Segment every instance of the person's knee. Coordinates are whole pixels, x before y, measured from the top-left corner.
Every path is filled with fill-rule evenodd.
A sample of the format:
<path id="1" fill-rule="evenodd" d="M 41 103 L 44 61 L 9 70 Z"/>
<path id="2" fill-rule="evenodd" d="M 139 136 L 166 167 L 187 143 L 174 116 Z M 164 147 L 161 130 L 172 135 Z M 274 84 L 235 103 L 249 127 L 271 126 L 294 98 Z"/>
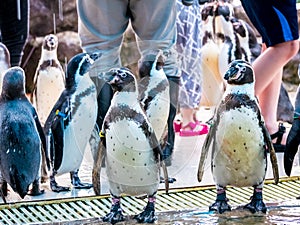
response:
<path id="1" fill-rule="evenodd" d="M 288 59 L 288 60 L 292 58 L 298 53 L 299 49 L 299 41 L 297 40 L 292 40 L 294 41 L 289 41 L 284 43 L 283 46 L 281 46 L 284 50 L 285 54 Z"/>
<path id="2" fill-rule="evenodd" d="M 291 47 L 291 57 L 295 56 L 299 51 L 299 40 L 295 40 L 290 43 Z"/>

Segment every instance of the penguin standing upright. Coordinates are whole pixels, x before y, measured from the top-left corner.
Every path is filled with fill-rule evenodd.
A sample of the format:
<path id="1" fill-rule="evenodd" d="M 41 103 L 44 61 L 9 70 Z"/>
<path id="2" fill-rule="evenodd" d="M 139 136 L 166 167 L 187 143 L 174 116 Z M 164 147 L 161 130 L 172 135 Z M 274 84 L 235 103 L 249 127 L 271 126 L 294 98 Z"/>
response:
<path id="1" fill-rule="evenodd" d="M 235 60 L 230 64 L 228 69 L 224 76 L 227 81 L 227 88 L 213 118 L 213 124 L 204 142 L 200 159 L 198 171 L 198 177 L 199 183 L 202 179 L 204 168 L 204 164 L 209 148 L 212 147 L 211 169 L 217 190 L 217 195 L 216 202 L 209 207 L 210 211 L 216 211 L 220 213 L 232 210 L 227 202 L 226 193 L 226 186 L 230 185 L 238 187 L 253 186 L 254 192 L 250 203 L 244 207 L 254 213 L 259 211 L 266 212 L 266 207 L 262 198 L 262 191 L 267 168 L 267 151 L 270 151 L 271 160 L 273 167 L 273 173 L 276 184 L 278 181 L 278 169 L 276 156 L 270 136 L 265 126 L 257 100 L 254 94 L 254 73 L 252 67 L 248 62 L 241 60 Z"/>
<path id="2" fill-rule="evenodd" d="M 34 80 L 34 87 L 32 97 L 32 102 L 36 108 L 39 118 L 43 126 L 52 108 L 58 99 L 64 89 L 65 85 L 65 75 L 62 67 L 57 57 L 58 37 L 52 34 L 48 34 L 50 35 L 45 36 L 42 47 L 41 56 L 38 66 L 35 73 Z"/>
<path id="3" fill-rule="evenodd" d="M 64 90 L 51 111 L 46 121 L 44 129 L 49 141 L 47 141 L 52 164 L 52 173 L 50 176 L 50 185 L 52 190 L 56 192 L 66 191 L 70 188 L 58 186 L 55 180 L 55 175 L 71 172 L 71 181 L 74 188 L 91 188 L 92 184 L 86 184 L 81 182 L 78 176 L 78 171 L 84 156 L 84 153 L 96 121 L 97 113 L 97 97 L 96 88 L 89 76 L 88 71 L 94 60 L 86 53 L 82 53 L 73 57 L 67 65 L 65 90 Z"/>
<path id="4" fill-rule="evenodd" d="M 2 91 L 0 101 L 0 168 L 3 180 L 1 189 L 5 196 L 7 193 L 7 183 L 11 186 L 14 191 L 18 193 L 22 199 L 28 192 L 29 184 L 33 185 L 32 189 L 28 194 L 37 195 L 41 194 L 45 191 L 39 189 L 39 185 L 41 157 L 41 150 L 42 146 L 46 149 L 46 142 L 44 134 L 36 112 L 34 108 L 25 95 L 25 77 L 23 69 L 19 67 L 12 67 L 4 74 Z"/>
<path id="5" fill-rule="evenodd" d="M 139 64 L 139 76 L 140 80 L 138 81 L 139 93 L 139 98 L 142 105 L 155 132 L 157 139 L 160 140 L 162 136 L 166 126 L 169 113 L 170 104 L 169 83 L 165 73 L 164 72 L 163 67 L 165 59 L 161 50 L 160 52 L 148 54 L 140 59 Z"/>
<path id="6" fill-rule="evenodd" d="M 2 82 L 4 74 L 5 71 L 11 67 L 10 60 L 10 55 L 9 51 L 5 45 L 1 42 L 0 43 L 0 92 L 1 94 L 2 86 Z"/>
<path id="7" fill-rule="evenodd" d="M 112 197 L 112 207 L 110 213 L 103 217 L 103 221 L 114 223 L 119 222 L 124 220 L 120 203 L 122 194 L 135 195 L 140 195 L 147 194 L 148 198 L 148 202 L 143 212 L 133 217 L 139 222 L 144 222 L 151 223 L 155 221 L 155 197 L 160 181 L 160 162 L 163 166 L 165 178 L 167 177 L 166 168 L 163 161 L 161 162 L 162 152 L 158 141 L 151 124 L 142 107 L 139 100 L 137 83 L 133 74 L 126 68 L 113 69 L 105 75 L 105 78 L 115 91 L 110 107 L 105 117 L 102 129 L 105 136 L 106 158 L 106 171 L 108 179 L 110 192 Z M 97 183 L 100 178 L 100 173 L 93 173 L 93 185 L 96 180 L 95 187 L 99 187 Z M 166 178 L 166 189 L 168 189 L 168 184 Z M 99 189 L 94 191 L 99 194 Z"/>

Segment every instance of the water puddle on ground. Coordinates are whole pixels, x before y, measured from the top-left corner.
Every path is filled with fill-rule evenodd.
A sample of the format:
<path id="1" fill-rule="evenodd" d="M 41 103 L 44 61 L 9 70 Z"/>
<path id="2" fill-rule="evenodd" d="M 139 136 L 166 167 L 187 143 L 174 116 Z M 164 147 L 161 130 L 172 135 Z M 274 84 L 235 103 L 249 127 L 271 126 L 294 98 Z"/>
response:
<path id="1" fill-rule="evenodd" d="M 237 208 L 233 208 L 232 212 L 227 212 L 222 214 L 218 214 L 206 211 L 208 209 L 200 209 L 180 211 L 160 212 L 156 213 L 158 220 L 153 224 L 164 225 L 193 225 L 208 224 L 231 225 L 263 225 L 280 224 L 289 225 L 300 224 L 300 200 L 291 200 L 291 201 L 280 203 L 267 204 L 268 210 L 266 214 L 260 213 L 253 214 L 248 211 Z M 96 225 L 109 224 L 102 222 L 101 218 L 95 218 L 82 221 L 76 221 L 64 223 L 53 223 L 59 225 Z M 138 224 L 128 216 L 124 222 L 116 223 L 121 225 L 125 225 Z"/>

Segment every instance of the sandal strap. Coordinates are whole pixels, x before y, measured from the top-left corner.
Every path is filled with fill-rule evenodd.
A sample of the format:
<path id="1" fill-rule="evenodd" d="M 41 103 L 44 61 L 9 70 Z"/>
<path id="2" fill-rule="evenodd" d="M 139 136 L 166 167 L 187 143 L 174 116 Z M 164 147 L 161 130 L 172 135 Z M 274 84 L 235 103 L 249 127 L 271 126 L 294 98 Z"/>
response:
<path id="1" fill-rule="evenodd" d="M 278 131 L 275 133 L 270 135 L 271 137 L 271 139 L 273 139 L 277 138 L 276 143 L 277 144 L 281 144 L 282 139 L 283 135 L 286 131 L 286 127 L 282 124 L 284 123 L 279 123 L 278 127 Z"/>
<path id="2" fill-rule="evenodd" d="M 197 125 L 197 123 L 190 122 L 186 125 L 184 127 L 183 125 L 181 129 L 191 128 L 191 130 L 194 130 Z"/>

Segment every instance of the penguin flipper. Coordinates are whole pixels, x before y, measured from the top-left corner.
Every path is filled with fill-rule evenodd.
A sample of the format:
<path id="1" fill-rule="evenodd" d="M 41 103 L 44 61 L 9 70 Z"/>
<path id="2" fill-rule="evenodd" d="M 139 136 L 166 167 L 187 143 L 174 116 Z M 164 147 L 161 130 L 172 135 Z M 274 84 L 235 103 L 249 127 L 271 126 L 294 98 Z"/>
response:
<path id="1" fill-rule="evenodd" d="M 169 184 L 170 180 L 169 180 L 167 168 L 164 161 L 162 159 L 161 164 L 161 166 L 163 171 L 164 177 L 165 189 L 167 194 L 168 194 L 169 188 Z"/>
<path id="2" fill-rule="evenodd" d="M 293 123 L 287 138 L 286 148 L 284 154 L 284 168 L 287 175 L 290 177 L 293 164 L 294 158 L 298 150 L 298 147 L 300 143 L 300 121 L 299 119 L 295 119 Z"/>
<path id="3" fill-rule="evenodd" d="M 206 137 L 202 147 L 201 154 L 199 162 L 197 175 L 198 181 L 199 182 L 201 182 L 203 177 L 204 171 L 205 162 L 207 158 L 210 146 L 213 139 L 213 134 L 215 134 L 216 130 L 216 126 L 212 125 L 210 129 L 209 128 L 209 132 Z"/>
<path id="4" fill-rule="evenodd" d="M 272 166 L 273 173 L 275 185 L 276 184 L 279 182 L 279 175 L 278 164 L 275 150 L 273 145 L 272 140 L 268 131 L 263 122 L 261 122 L 261 125 L 265 141 L 270 154 L 270 159 Z"/>
<path id="5" fill-rule="evenodd" d="M 94 163 L 92 173 L 92 178 L 93 188 L 96 195 L 100 195 L 101 193 L 101 178 L 100 173 L 101 175 L 101 170 L 104 154 L 106 150 L 104 141 L 103 140 L 99 142 L 98 146 L 98 150 L 96 155 L 96 159 L 94 159 Z M 101 137 L 101 139 L 105 139 L 105 137 Z"/>
<path id="6" fill-rule="evenodd" d="M 164 180 L 166 192 L 167 194 L 169 190 L 169 179 L 168 175 L 167 168 L 163 159 L 163 152 L 160 145 L 159 141 L 158 141 L 154 132 L 152 132 L 150 138 L 150 144 L 152 148 L 154 153 L 154 157 L 156 161 L 156 163 L 160 164 L 163 170 L 164 176 Z"/>
<path id="7" fill-rule="evenodd" d="M 39 135 L 39 136 L 41 140 L 42 145 L 41 147 L 42 155 L 47 156 L 48 156 L 47 145 L 46 137 L 44 131 L 43 127 L 42 127 L 37 114 L 34 108 L 34 116 L 35 122 Z M 50 170 L 50 162 L 49 157 L 44 157 L 43 156 L 43 160 L 45 158 L 46 162 L 47 169 Z"/>

